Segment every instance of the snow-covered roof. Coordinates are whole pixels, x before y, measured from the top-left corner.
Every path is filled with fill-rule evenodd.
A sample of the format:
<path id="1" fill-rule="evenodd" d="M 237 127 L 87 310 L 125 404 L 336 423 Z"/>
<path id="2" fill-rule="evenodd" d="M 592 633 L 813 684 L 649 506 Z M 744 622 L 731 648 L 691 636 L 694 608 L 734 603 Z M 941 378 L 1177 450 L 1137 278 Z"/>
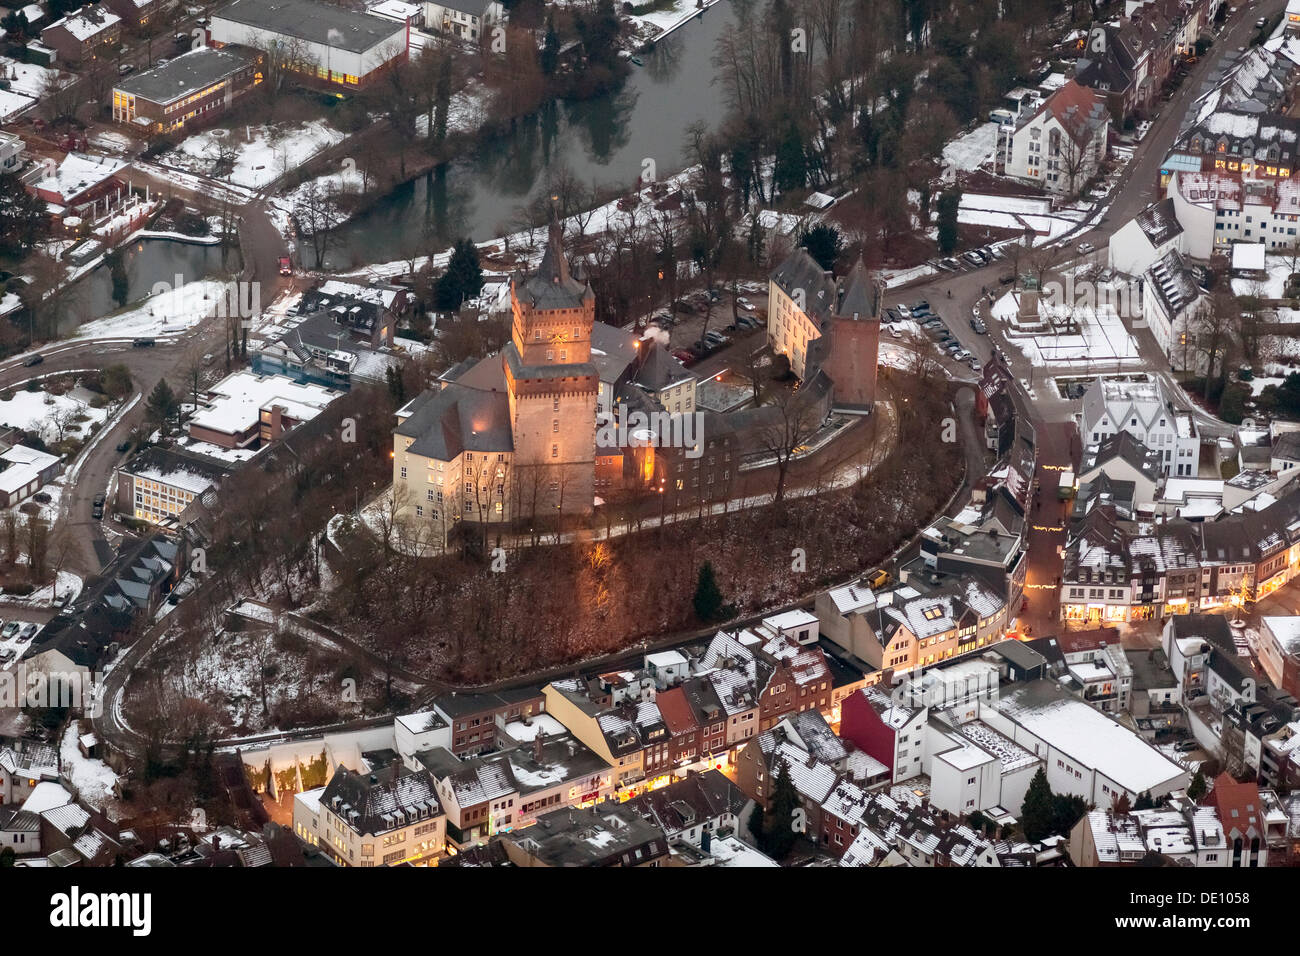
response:
<path id="1" fill-rule="evenodd" d="M 1184 769 L 1153 748 L 1138 736 L 1084 702 L 1064 694 L 1045 681 L 1035 681 L 1016 690 L 994 705 L 1003 715 L 1052 747 L 1108 778 L 1134 794 L 1146 791 L 1161 792 L 1172 781 L 1187 774 Z"/>
<path id="2" fill-rule="evenodd" d="M 288 417 L 300 423 L 312 419 L 342 393 L 310 383 L 299 383 L 282 376 L 263 376 L 247 371 L 233 373 L 210 389 L 208 404 L 197 412 L 190 421 L 190 425 L 222 433 L 233 434 L 249 429 L 257 423 L 262 410 L 280 406 Z"/>
<path id="3" fill-rule="evenodd" d="M 129 164 L 125 161 L 107 156 L 94 156 L 70 151 L 52 174 L 37 181 L 34 187 L 38 190 L 58 195 L 64 204 L 71 202 L 79 196 L 110 178 Z"/>
<path id="4" fill-rule="evenodd" d="M 20 445 L 15 445 L 0 453 L 0 491 L 10 494 L 17 492 L 39 477 L 42 471 L 59 461 L 59 457 Z"/>

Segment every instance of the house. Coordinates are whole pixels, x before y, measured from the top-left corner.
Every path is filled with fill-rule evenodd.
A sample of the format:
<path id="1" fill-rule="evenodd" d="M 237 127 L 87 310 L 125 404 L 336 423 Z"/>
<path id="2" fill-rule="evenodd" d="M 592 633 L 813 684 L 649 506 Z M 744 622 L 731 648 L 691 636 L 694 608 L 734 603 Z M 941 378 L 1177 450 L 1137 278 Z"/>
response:
<path id="1" fill-rule="evenodd" d="M 1096 443 L 1087 443 L 1078 475 L 1080 490 L 1076 497 L 1075 518 L 1083 518 L 1091 508 L 1086 504 L 1096 498 L 1096 504 L 1105 501 L 1101 496 L 1111 494 L 1108 504 L 1124 503 L 1130 514 L 1150 508 L 1158 497 L 1165 469 L 1162 453 L 1145 445 L 1139 437 L 1127 430 L 1108 435 Z"/>
<path id="2" fill-rule="evenodd" d="M 111 562 L 95 577 L 88 578 L 78 598 L 49 621 L 25 651 L 22 660 L 30 682 L 34 675 L 43 675 L 48 699 L 81 711 L 92 707 L 99 667 L 115 653 L 117 643 L 127 638 L 137 618 L 151 616 L 178 581 L 187 559 L 183 544 L 158 535 L 125 542 Z"/>
<path id="3" fill-rule="evenodd" d="M 491 693 L 453 693 L 440 696 L 432 702 L 433 711 L 450 725 L 452 733 L 449 749 L 456 756 L 480 753 L 496 749 L 498 728 L 514 721 L 525 720 L 544 713 L 546 709 L 545 694 L 529 687 Z"/>
<path id="4" fill-rule="evenodd" d="M 279 375 L 259 375 L 250 371 L 241 371 L 232 374 L 209 388 L 204 395 L 198 409 L 188 421 L 188 433 L 192 439 L 226 449 L 256 450 L 282 437 L 293 428 L 313 419 L 343 393 L 319 385 L 300 383 Z"/>
<path id="5" fill-rule="evenodd" d="M 1164 392 L 1163 386 L 1156 380 L 1134 382 L 1097 378 L 1084 395 L 1079 424 L 1080 434 L 1085 445 L 1096 444 L 1121 431 L 1127 431 L 1148 448 L 1160 454 L 1163 473 L 1170 476 L 1193 476 L 1197 473 L 1200 447 L 1199 430 L 1191 413 L 1176 408 Z"/>
<path id="6" fill-rule="evenodd" d="M 41 32 L 41 41 L 43 45 L 56 51 L 60 60 L 71 65 L 80 65 L 99 58 L 112 58 L 121 40 L 122 21 L 120 17 L 105 7 L 87 6 L 45 27 Z"/>
<path id="7" fill-rule="evenodd" d="M 0 507 L 8 508 L 21 503 L 59 475 L 62 469 L 62 463 L 60 457 L 19 445 L 11 445 L 6 442 L 0 442 Z"/>
<path id="8" fill-rule="evenodd" d="M 658 867 L 666 864 L 669 857 L 668 839 L 658 826 L 645 820 L 635 808 L 627 805 L 602 804 L 593 807 L 560 809 L 541 815 L 534 826 L 505 834 L 501 838 L 510 861 L 519 867 Z"/>
<path id="9" fill-rule="evenodd" d="M 80 218 L 95 218 L 102 199 L 105 213 L 123 190 L 125 185 L 118 176 L 129 164 L 118 158 L 69 152 L 52 172 L 29 184 L 28 188 L 48 204 L 47 210 L 53 220 L 60 221 L 73 216 Z"/>
<path id="10" fill-rule="evenodd" d="M 392 344 L 373 346 L 354 334 L 348 309 L 339 308 L 286 316 L 286 321 L 268 332 L 267 338 L 251 355 L 252 368 L 261 375 L 283 376 L 301 384 L 313 384 L 336 390 L 347 390 L 355 383 L 383 384 L 391 370 L 398 366 L 398 355 L 390 349 Z M 359 310 L 367 306 L 358 305 L 351 307 Z"/>
<path id="11" fill-rule="evenodd" d="M 1300 697 L 1300 617 L 1290 616 L 1265 616 L 1260 619 L 1258 650 L 1258 659 L 1269 679 L 1276 688 L 1294 697 Z"/>
<path id="12" fill-rule="evenodd" d="M 873 668 L 898 675 L 980 649 L 1004 636 L 1010 612 L 1006 598 L 982 579 L 969 573 L 951 576 L 909 572 L 905 582 L 876 594 L 859 582 L 819 593 L 814 603 L 822 635 Z"/>
<path id="13" fill-rule="evenodd" d="M 1186 234 L 1178 219 L 1173 199 L 1166 197 L 1141 211 L 1112 234 L 1108 243 L 1108 263 L 1110 268 L 1125 275 L 1141 276 L 1158 260 L 1171 250 L 1186 253 Z"/>
<path id="14" fill-rule="evenodd" d="M 321 847 L 338 866 L 426 865 L 442 854 L 445 841 L 445 820 L 431 777 L 426 772 L 413 771 L 400 763 L 394 763 L 366 775 L 339 765 L 325 787 L 294 795 L 294 833 L 308 845 Z"/>
<path id="15" fill-rule="evenodd" d="M 0 130 L 0 173 L 17 173 L 25 164 L 24 154 L 25 144 L 23 140 L 15 134 Z"/>
<path id="16" fill-rule="evenodd" d="M 424 22 L 431 28 L 471 42 L 478 42 L 492 27 L 504 20 L 504 8 L 500 0 L 440 0 L 424 3 Z"/>
<path id="17" fill-rule="evenodd" d="M 929 710 L 923 706 L 908 706 L 897 702 L 881 688 L 870 686 L 845 699 L 841 705 L 840 736 L 889 769 L 892 781 L 897 782 L 917 775 L 923 771 L 924 746 L 923 735 Z"/>
<path id="18" fill-rule="evenodd" d="M 232 108 L 234 103 L 262 82 L 264 55 L 252 50 L 229 47 L 222 49 L 204 46 L 183 53 L 170 61 L 121 80 L 113 87 L 112 116 L 114 121 L 144 132 L 167 133 L 212 122 Z"/>
<path id="19" fill-rule="evenodd" d="M 685 777 L 658 789 L 646 791 L 626 803 L 647 821 L 662 830 L 671 844 L 682 843 L 707 849 L 712 841 L 723 836 L 724 831 L 736 832 L 741 822 L 741 815 L 749 800 L 744 793 L 718 770 L 709 770 L 703 773 L 691 771 Z"/>
<path id="20" fill-rule="evenodd" d="M 1111 120 L 1103 96 L 1071 79 L 1032 112 L 1020 118 L 1010 140 L 1005 166 L 1007 175 L 1039 185 L 1047 192 L 1073 198 L 1095 176 L 1108 153 L 1108 142 Z"/>
<path id="21" fill-rule="evenodd" d="M 1227 864 L 1232 867 L 1267 867 L 1270 845 L 1266 821 L 1266 798 L 1272 791 L 1262 791 L 1254 781 L 1238 782 L 1226 773 L 1221 773 L 1214 781 L 1210 792 L 1204 799 L 1205 805 L 1216 810 L 1225 835 Z M 1277 804 L 1276 795 L 1272 794 L 1272 803 Z"/>
<path id="22" fill-rule="evenodd" d="M 1215 810 L 1210 807 L 1198 807 L 1185 801 L 1179 807 L 1139 810 L 1122 813 L 1110 808 L 1091 810 L 1076 823 L 1070 834 L 1070 858 L 1074 865 L 1087 868 L 1144 865 L 1156 855 L 1179 865 L 1214 868 L 1229 866 L 1229 853 L 1225 843 L 1224 829 Z"/>
<path id="23" fill-rule="evenodd" d="M 60 778 L 60 761 L 56 748 L 34 741 L 20 738 L 5 741 L 0 747 L 0 805 L 23 804 L 45 783 L 52 783 Z M 37 809 L 37 803 L 28 809 Z"/>
<path id="24" fill-rule="evenodd" d="M 220 47 L 232 44 L 264 51 L 278 49 L 292 54 L 284 57 L 284 67 L 299 74 L 304 80 L 348 88 L 361 88 L 376 82 L 390 67 L 407 59 L 409 30 L 408 24 L 360 13 L 335 5 L 306 0 L 236 0 L 213 13 L 209 29 L 211 44 Z"/>
<path id="25" fill-rule="evenodd" d="M 190 504 L 211 489 L 220 485 L 231 472 L 230 463 L 193 453 L 183 449 L 154 446 L 139 452 L 117 467 L 118 480 L 114 511 L 153 524 L 161 524 L 177 520 Z"/>
<path id="26" fill-rule="evenodd" d="M 129 27 L 136 28 L 145 27 L 168 6 L 170 0 L 104 0 L 104 4 L 114 13 Z"/>

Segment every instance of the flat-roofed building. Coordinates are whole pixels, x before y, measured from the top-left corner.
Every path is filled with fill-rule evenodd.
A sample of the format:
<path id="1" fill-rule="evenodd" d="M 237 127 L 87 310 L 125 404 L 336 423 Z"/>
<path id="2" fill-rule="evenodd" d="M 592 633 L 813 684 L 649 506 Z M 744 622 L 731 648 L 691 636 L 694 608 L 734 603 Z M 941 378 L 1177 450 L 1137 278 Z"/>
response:
<path id="1" fill-rule="evenodd" d="M 211 16 L 210 35 L 213 45 L 239 44 L 261 50 L 276 49 L 285 68 L 319 81 L 350 87 L 366 86 L 392 65 L 407 59 L 409 27 L 406 23 L 360 13 L 312 0 L 237 0 Z"/>
<path id="2" fill-rule="evenodd" d="M 113 90 L 112 113 L 114 121 L 152 132 L 169 132 L 185 126 L 210 121 L 228 110 L 237 98 L 250 91 L 262 81 L 262 55 L 252 50 L 202 47 L 185 53 L 166 63 L 123 80 Z"/>

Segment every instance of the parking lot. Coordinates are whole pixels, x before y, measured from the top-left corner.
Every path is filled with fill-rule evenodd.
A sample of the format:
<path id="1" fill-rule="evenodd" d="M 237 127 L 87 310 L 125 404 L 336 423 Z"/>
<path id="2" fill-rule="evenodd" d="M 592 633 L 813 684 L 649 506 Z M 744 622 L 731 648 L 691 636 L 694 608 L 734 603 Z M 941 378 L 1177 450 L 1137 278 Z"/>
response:
<path id="1" fill-rule="evenodd" d="M 661 310 L 651 316 L 649 323 L 669 331 L 669 351 L 688 367 L 731 351 L 730 346 L 740 343 L 752 348 L 762 337 L 758 335 L 766 329 L 767 303 L 767 289 L 764 283 L 753 281 L 739 284 L 741 291 L 733 304 L 730 294 L 716 289 L 711 295 L 702 290 L 686 294 L 679 299 L 673 312 Z M 710 366 L 726 367 L 725 358 L 721 363 L 709 362 Z M 700 343 L 701 333 L 706 335 L 707 341 Z M 705 325 L 706 314 L 708 319 L 707 331 Z"/>
<path id="2" fill-rule="evenodd" d="M 0 627 L 0 667 L 7 667 L 23 655 L 43 625 L 35 622 L 13 619 L 5 619 Z"/>

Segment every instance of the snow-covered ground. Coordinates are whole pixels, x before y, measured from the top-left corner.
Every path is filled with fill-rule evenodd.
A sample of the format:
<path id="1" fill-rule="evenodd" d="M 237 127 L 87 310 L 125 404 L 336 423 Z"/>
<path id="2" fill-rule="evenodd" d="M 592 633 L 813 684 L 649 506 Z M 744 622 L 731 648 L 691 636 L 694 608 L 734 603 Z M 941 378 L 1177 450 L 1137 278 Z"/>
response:
<path id="1" fill-rule="evenodd" d="M 1030 335 L 1007 334 L 1008 345 L 1019 349 L 1036 367 L 1055 366 L 1086 366 L 1096 363 L 1124 363 L 1141 361 L 1137 345 L 1113 307 L 1106 305 L 1097 307 L 1074 307 L 1074 331 L 1047 332 Z M 1016 315 L 1018 306 L 1016 296 L 1008 291 L 992 306 L 991 316 L 1006 324 Z M 1043 307 L 1057 328 L 1063 327 L 1064 307 Z"/>
<path id="2" fill-rule="evenodd" d="M 488 103 L 488 91 L 483 86 L 453 93 L 448 104 L 447 129 L 449 133 L 469 133 L 482 126 L 487 117 Z M 416 118 L 415 126 L 418 136 L 427 136 L 429 129 L 428 114 L 422 114 Z"/>
<path id="3" fill-rule="evenodd" d="M 241 186 L 258 189 L 306 162 L 319 153 L 345 139 L 345 134 L 316 119 L 308 123 L 253 127 L 230 130 L 216 128 L 189 136 L 174 150 L 165 157 L 167 163 L 203 175 L 213 175 L 221 151 L 228 148 L 234 151 L 232 171 L 217 177 Z"/>
<path id="4" fill-rule="evenodd" d="M 997 147 L 1000 125 L 995 122 L 987 122 L 978 126 L 973 130 L 949 142 L 943 149 L 942 156 L 945 167 L 942 177 L 947 181 L 951 181 L 959 171 L 974 171 L 985 163 L 993 160 Z"/>
<path id="5" fill-rule="evenodd" d="M 652 39 L 656 39 L 676 29 L 700 13 L 695 4 L 695 0 L 676 0 L 670 6 L 641 15 L 634 15 L 629 18 L 643 28 L 642 35 Z M 705 0 L 705 8 L 712 6 L 718 0 Z"/>
<path id="6" fill-rule="evenodd" d="M 142 337 L 176 337 L 214 314 L 220 303 L 223 307 L 236 306 L 240 303 L 227 304 L 228 283 L 220 280 L 206 279 L 185 284 L 178 289 L 162 291 L 115 314 L 84 324 L 78 328 L 75 339 L 88 339 Z"/>
<path id="7" fill-rule="evenodd" d="M 90 806 L 103 811 L 115 802 L 112 789 L 117 779 L 116 773 L 101 760 L 85 758 L 78 747 L 78 722 L 72 722 L 67 728 L 61 741 L 60 754 L 63 772 L 69 776 L 81 799 Z"/>
<path id="8" fill-rule="evenodd" d="M 51 419 L 57 414 L 72 413 L 85 416 L 85 420 L 68 424 L 64 431 L 64 437 L 77 437 L 86 435 L 91 425 L 105 421 L 108 413 L 106 409 L 96 409 L 69 394 L 51 395 L 44 391 L 16 390 L 8 401 L 0 400 L 0 424 L 40 433 L 43 440 L 49 443 L 59 440 L 58 429 Z"/>
<path id="9" fill-rule="evenodd" d="M 1266 279 L 1232 278 L 1232 289 L 1234 294 L 1241 296 L 1259 295 L 1267 299 L 1280 299 L 1284 297 L 1286 283 L 1292 272 L 1289 258 L 1270 257 L 1267 261 L 1268 274 Z"/>

